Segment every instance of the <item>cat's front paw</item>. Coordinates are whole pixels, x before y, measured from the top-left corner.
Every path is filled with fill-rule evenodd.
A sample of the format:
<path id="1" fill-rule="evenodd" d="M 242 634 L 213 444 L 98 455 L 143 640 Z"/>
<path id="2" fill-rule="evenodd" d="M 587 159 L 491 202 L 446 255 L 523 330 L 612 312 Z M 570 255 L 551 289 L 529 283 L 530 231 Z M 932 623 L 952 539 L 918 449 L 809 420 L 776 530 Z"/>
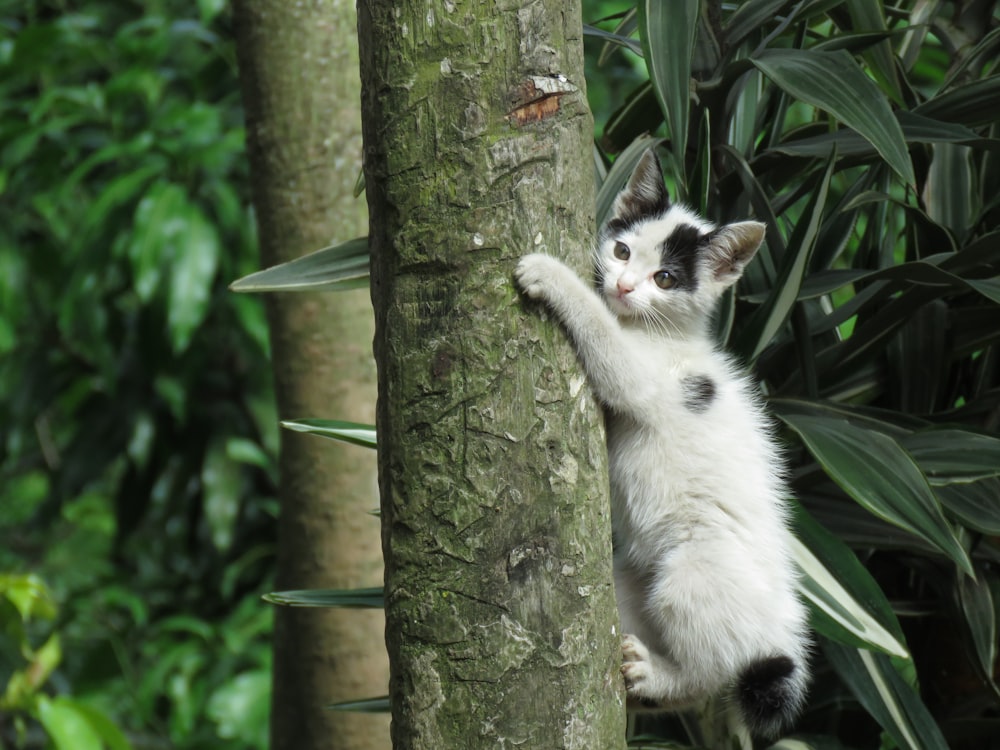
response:
<path id="1" fill-rule="evenodd" d="M 541 253 L 534 253 L 522 257 L 517 266 L 514 273 L 514 278 L 518 286 L 526 296 L 532 299 L 540 299 L 545 297 L 546 288 L 563 267 L 562 263 L 555 258 Z"/>

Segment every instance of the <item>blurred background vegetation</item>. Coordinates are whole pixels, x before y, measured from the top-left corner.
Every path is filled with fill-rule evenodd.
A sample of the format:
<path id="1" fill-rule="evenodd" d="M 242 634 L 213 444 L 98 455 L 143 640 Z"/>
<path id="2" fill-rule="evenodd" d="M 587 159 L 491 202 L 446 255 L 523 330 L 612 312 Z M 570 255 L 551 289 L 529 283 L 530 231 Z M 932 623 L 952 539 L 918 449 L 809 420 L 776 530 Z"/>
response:
<path id="1" fill-rule="evenodd" d="M 259 268 L 230 10 L 225 0 L 0 1 L 0 543 L 0 747 L 266 747 L 272 616 L 259 596 L 272 588 L 275 538 L 277 427 L 264 311 L 257 297 L 229 293 L 227 284 Z M 985 748 L 999 735 L 995 681 L 1000 493 L 994 471 L 956 475 L 921 435 L 934 426 L 961 425 L 945 437 L 970 456 L 975 436 L 996 437 L 999 394 L 997 335 L 998 203 L 996 62 L 1000 36 L 995 3 L 908 2 L 871 15 L 879 3 L 761 0 L 724 5 L 726 40 L 845 51 L 892 108 L 935 120 L 900 119 L 919 191 L 905 186 L 871 147 L 842 137 L 837 120 L 778 90 L 780 58 L 754 73 L 709 32 L 693 40 L 690 74 L 698 81 L 687 150 L 672 141 L 674 188 L 717 221 L 754 212 L 772 225 L 767 251 L 723 322 L 723 331 L 756 367 L 790 432 L 796 490 L 810 513 L 852 550 L 850 558 L 805 520 L 811 548 L 828 550 L 850 579 L 858 558 L 879 583 L 868 603 L 915 658 L 881 673 L 893 690 L 918 690 L 953 747 Z M 605 33 L 586 38 L 588 89 L 609 187 L 650 133 L 668 139 L 673 111 L 647 73 L 637 29 L 649 45 L 651 24 L 628 12 L 631 3 L 587 0 L 583 17 Z M 845 461 L 860 461 L 873 432 L 906 444 L 931 482 L 950 555 L 863 507 L 837 469 L 846 448 L 820 429 L 824 419 L 859 439 Z M 855 653 L 827 640 L 807 721 L 815 747 L 906 746 L 868 716 L 884 697 L 865 702 L 843 687 L 844 674 L 863 673 Z M 745 92 L 727 101 L 714 95 L 716 79 Z M 690 739 L 681 728 L 666 726 L 665 737 Z M 703 29 L 722 30 L 721 19 L 704 18 Z M 956 571 L 967 563 L 977 579 Z M 961 260 L 942 264 L 942 251 Z"/>
<path id="2" fill-rule="evenodd" d="M 258 299 L 228 293 L 228 283 L 258 267 L 230 13 L 222 1 L 52 2 L 0 2 L 0 391 L 0 571 L 9 574 L 0 584 L 0 678 L 23 672 L 25 685 L 4 695 L 0 707 L 0 747 L 42 747 L 36 717 L 55 738 L 62 727 L 78 729 L 88 710 L 106 715 L 139 747 L 263 747 L 266 743 L 271 612 L 258 598 L 268 588 L 274 552 L 277 429 L 263 307 Z M 35 699 L 40 694 L 64 697 L 44 712 Z M 64 747 L 86 748 L 86 733 Z M 113 730 L 95 730 L 106 744 Z"/>

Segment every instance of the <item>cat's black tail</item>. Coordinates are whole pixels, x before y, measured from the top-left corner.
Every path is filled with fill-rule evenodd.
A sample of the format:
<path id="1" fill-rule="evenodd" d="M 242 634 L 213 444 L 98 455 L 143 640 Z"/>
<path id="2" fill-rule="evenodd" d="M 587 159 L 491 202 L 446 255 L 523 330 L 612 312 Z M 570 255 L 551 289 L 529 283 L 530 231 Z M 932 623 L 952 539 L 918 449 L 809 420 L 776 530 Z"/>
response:
<path id="1" fill-rule="evenodd" d="M 797 663 L 791 658 L 783 655 L 760 659 L 743 670 L 737 684 L 735 698 L 742 719 L 752 734 L 762 737 L 773 738 L 781 734 L 799 713 L 805 698 L 807 678 L 805 666 Z"/>

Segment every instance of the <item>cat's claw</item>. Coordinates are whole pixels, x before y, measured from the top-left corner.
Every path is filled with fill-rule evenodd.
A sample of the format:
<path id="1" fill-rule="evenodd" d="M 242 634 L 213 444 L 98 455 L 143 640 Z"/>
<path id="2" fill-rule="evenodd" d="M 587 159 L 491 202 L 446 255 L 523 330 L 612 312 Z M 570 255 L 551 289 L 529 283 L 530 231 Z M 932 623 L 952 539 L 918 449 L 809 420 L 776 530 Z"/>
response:
<path id="1" fill-rule="evenodd" d="M 515 270 L 514 277 L 517 284 L 526 296 L 532 299 L 538 299 L 544 297 L 544 293 L 547 283 L 550 282 L 556 268 L 561 265 L 557 259 L 541 253 L 534 253 L 522 257 Z"/>
<path id="2" fill-rule="evenodd" d="M 645 698 L 643 686 L 648 680 L 652 666 L 648 649 L 639 639 L 632 635 L 624 635 L 622 643 L 622 665 L 621 670 L 625 683 L 628 696 L 636 698 Z"/>

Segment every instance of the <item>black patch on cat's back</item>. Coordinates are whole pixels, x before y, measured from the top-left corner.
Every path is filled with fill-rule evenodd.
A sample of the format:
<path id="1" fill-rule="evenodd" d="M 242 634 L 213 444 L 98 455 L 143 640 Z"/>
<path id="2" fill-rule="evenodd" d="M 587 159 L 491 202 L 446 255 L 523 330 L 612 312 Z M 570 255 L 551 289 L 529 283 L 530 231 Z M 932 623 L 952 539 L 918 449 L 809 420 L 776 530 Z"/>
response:
<path id="1" fill-rule="evenodd" d="M 684 407 L 689 411 L 696 414 L 703 414 L 710 408 L 716 397 L 717 391 L 714 381 L 706 375 L 688 375 L 681 380 Z"/>
<path id="2" fill-rule="evenodd" d="M 675 228 L 667 238 L 660 245 L 662 267 L 674 277 L 676 289 L 694 291 L 698 288 L 698 260 L 707 242 L 709 236 L 691 224 L 681 224 Z"/>

